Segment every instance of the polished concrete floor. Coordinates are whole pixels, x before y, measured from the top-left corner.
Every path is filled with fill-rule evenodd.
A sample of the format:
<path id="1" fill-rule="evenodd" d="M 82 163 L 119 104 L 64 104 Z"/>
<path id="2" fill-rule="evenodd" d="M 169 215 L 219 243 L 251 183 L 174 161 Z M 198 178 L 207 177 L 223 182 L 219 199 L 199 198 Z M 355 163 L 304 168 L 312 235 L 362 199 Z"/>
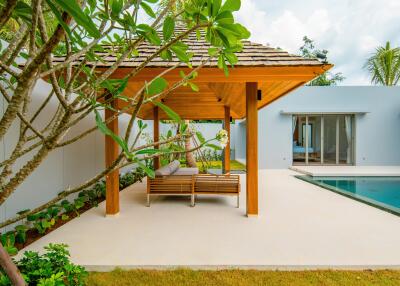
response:
<path id="1" fill-rule="evenodd" d="M 259 179 L 259 201 L 260 213 L 257 218 L 249 218 L 245 216 L 245 175 L 241 175 L 242 188 L 240 209 L 236 208 L 236 199 L 232 197 L 207 197 L 199 198 L 195 207 L 191 209 L 189 198 L 179 197 L 153 197 L 151 207 L 146 207 L 145 182 L 134 185 L 121 192 L 121 211 L 118 217 L 104 217 L 104 204 L 87 212 L 32 244 L 26 250 L 40 250 L 49 243 L 65 243 L 69 245 L 73 261 L 94 270 L 109 270 L 117 266 L 125 268 L 166 268 L 173 267 L 216 268 L 233 267 L 267 269 L 364 268 L 398 268 L 400 264 L 400 217 L 388 213 L 334 193 L 295 178 L 295 172 L 290 170 L 260 170 Z"/>

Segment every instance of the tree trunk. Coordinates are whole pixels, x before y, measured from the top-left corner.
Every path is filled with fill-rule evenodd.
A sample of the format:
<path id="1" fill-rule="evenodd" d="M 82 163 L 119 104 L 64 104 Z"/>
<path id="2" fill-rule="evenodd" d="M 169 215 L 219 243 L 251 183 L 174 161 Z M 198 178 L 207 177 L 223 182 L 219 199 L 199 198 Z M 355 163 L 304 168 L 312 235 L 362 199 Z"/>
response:
<path id="1" fill-rule="evenodd" d="M 189 167 L 196 168 L 197 166 L 195 157 L 193 153 L 194 152 L 185 152 L 187 165 Z M 185 151 L 191 150 L 192 149 L 191 142 L 191 137 L 185 137 Z M 185 120 L 185 124 L 187 124 L 188 128 L 189 130 L 190 128 L 190 124 L 189 120 Z"/>
<path id="2" fill-rule="evenodd" d="M 0 265 L 1 267 L 9 278 L 13 286 L 23 286 L 27 285 L 17 267 L 14 263 L 9 255 L 2 245 L 0 242 Z"/>

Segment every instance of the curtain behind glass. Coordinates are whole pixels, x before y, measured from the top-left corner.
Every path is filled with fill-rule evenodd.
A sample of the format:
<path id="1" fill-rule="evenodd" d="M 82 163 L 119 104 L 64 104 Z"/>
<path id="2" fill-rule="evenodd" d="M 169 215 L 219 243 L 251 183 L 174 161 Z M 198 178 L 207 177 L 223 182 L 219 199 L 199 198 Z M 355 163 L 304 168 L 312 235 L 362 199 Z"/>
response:
<path id="1" fill-rule="evenodd" d="M 351 126 L 352 128 L 351 121 L 351 115 L 346 115 L 344 119 L 345 119 L 345 129 L 347 141 L 347 163 L 350 164 L 351 162 L 351 145 L 352 141 L 351 139 L 352 133 Z"/>

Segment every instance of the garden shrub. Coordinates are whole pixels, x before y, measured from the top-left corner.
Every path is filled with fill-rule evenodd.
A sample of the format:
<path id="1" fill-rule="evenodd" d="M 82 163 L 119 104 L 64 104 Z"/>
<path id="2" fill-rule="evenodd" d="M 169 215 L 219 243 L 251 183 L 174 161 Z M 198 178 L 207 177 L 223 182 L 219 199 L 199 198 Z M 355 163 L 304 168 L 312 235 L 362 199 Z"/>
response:
<path id="1" fill-rule="evenodd" d="M 65 244 L 50 244 L 45 247 L 45 253 L 41 255 L 37 252 L 30 251 L 26 251 L 23 256 L 16 264 L 28 285 L 49 286 L 59 286 L 63 285 L 72 286 L 81 286 L 85 285 L 85 280 L 88 274 L 86 270 L 81 266 L 73 264 L 70 260 L 70 254 Z M 5 286 L 12 285 L 5 273 L 0 268 L 0 286 Z"/>

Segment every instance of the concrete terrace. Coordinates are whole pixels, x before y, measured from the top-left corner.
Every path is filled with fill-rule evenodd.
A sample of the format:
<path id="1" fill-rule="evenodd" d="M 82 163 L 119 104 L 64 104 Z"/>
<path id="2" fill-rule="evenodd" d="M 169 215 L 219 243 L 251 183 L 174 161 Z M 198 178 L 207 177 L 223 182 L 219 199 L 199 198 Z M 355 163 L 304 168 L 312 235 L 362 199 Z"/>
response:
<path id="1" fill-rule="evenodd" d="M 65 243 L 69 245 L 73 261 L 94 270 L 109 270 L 117 266 L 125 268 L 170 268 L 179 266 L 197 268 L 215 268 L 232 267 L 270 269 L 356 268 L 400 268 L 400 218 L 391 214 L 336 194 L 300 180 L 293 177 L 296 173 L 290 170 L 260 170 L 259 193 L 260 214 L 258 218 L 245 218 L 245 176 L 241 175 L 242 184 L 241 203 L 240 209 L 235 208 L 235 198 L 225 197 L 198 198 L 195 208 L 189 208 L 189 199 L 172 197 L 153 198 L 151 208 L 145 207 L 145 183 L 138 183 L 121 192 L 121 211 L 118 217 L 104 218 L 105 203 L 87 212 L 29 246 L 24 250 L 40 250 L 49 243 Z"/>

